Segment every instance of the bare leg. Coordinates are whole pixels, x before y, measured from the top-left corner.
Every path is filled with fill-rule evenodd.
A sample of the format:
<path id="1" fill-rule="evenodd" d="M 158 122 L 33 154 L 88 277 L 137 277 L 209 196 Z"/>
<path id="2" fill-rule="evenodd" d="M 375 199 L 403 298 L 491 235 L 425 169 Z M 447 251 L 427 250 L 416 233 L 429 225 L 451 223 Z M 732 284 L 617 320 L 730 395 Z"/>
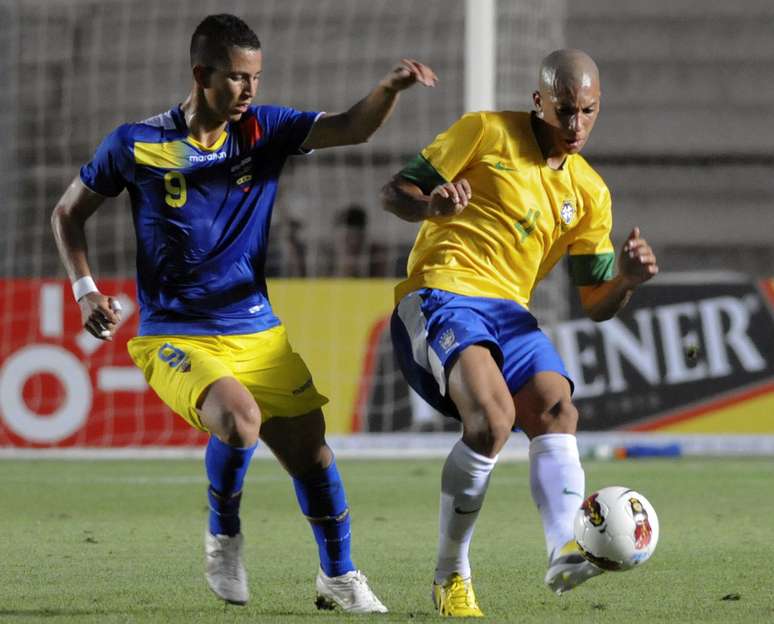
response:
<path id="1" fill-rule="evenodd" d="M 249 597 L 247 577 L 242 555 L 243 543 L 239 513 L 243 484 L 256 444 L 260 429 L 261 413 L 253 398 L 239 381 L 231 377 L 224 377 L 211 384 L 201 396 L 198 407 L 201 421 L 212 432 L 205 454 L 205 465 L 209 481 L 208 496 L 210 510 L 209 519 L 209 529 L 205 537 L 206 576 L 209 587 L 221 598 L 234 604 L 245 604 Z"/>
<path id="2" fill-rule="evenodd" d="M 344 487 L 330 449 L 325 442 L 325 425 L 322 412 L 318 409 L 305 415 L 294 417 L 275 417 L 268 420 L 262 428 L 262 439 L 271 449 L 292 478 L 301 511 L 309 521 L 318 546 L 321 568 L 328 577 L 340 576 L 356 569 L 351 557 L 351 522 Z"/>
<path id="3" fill-rule="evenodd" d="M 483 503 L 497 455 L 508 439 L 514 420 L 513 400 L 500 370 L 488 349 L 482 346 L 474 345 L 463 350 L 449 372 L 449 394 L 460 413 L 463 425 L 462 439 L 453 447 L 445 463 L 442 474 L 439 520 L 439 541 L 435 583 L 442 585 L 455 573 L 464 579 L 470 578 L 469 549 L 476 521 Z"/>
<path id="4" fill-rule="evenodd" d="M 293 480 L 299 506 L 309 522 L 318 547 L 321 568 L 316 580 L 317 597 L 316 604 L 319 609 L 340 608 L 347 612 L 360 613 L 387 612 L 386 608 L 373 593 L 364 576 L 356 569 L 351 557 L 351 521 L 344 488 L 331 450 L 325 442 L 325 424 L 322 412 L 318 409 L 304 415 L 295 417 L 274 417 L 265 422 L 261 431 L 262 439 L 271 449 Z"/>

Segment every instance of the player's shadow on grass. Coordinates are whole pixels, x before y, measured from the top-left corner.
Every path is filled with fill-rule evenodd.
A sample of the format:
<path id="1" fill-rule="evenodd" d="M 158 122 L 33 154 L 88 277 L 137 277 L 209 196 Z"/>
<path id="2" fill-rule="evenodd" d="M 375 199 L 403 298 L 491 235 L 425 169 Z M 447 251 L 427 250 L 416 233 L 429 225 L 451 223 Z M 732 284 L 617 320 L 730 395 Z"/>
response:
<path id="1" fill-rule="evenodd" d="M 0 609 L 0 618 L 4 616 L 13 617 L 11 616 L 24 617 L 48 617 L 71 616 L 87 616 L 104 615 L 108 612 L 102 609 L 94 609 L 90 610 L 82 609 L 50 608 L 31 608 L 29 609 Z"/>
<path id="2" fill-rule="evenodd" d="M 327 611 L 301 612 L 284 609 L 251 611 L 240 607 L 229 607 L 225 610 L 221 607 L 217 611 L 226 616 L 232 616 L 236 613 L 249 615 L 256 618 L 277 617 L 314 618 L 319 622 L 321 616 L 328 616 L 329 621 L 340 621 L 344 619 L 354 621 L 364 616 L 356 614 L 343 614 L 339 611 Z M 31 608 L 27 609 L 0 609 L 0 619 L 4 617 L 33 618 L 95 616 L 108 614 L 105 609 L 96 608 L 91 610 L 84 609 L 50 608 Z M 428 622 L 436 620 L 438 616 L 434 613 L 418 612 L 392 611 L 390 613 L 378 615 L 380 621 L 386 622 L 395 621 Z M 148 612 L 158 609 L 133 609 L 123 614 L 133 613 L 137 615 L 140 611 L 147 616 L 152 615 Z M 201 615 L 204 610 L 198 607 L 195 611 L 197 615 Z M 117 615 L 116 611 L 110 614 Z"/>

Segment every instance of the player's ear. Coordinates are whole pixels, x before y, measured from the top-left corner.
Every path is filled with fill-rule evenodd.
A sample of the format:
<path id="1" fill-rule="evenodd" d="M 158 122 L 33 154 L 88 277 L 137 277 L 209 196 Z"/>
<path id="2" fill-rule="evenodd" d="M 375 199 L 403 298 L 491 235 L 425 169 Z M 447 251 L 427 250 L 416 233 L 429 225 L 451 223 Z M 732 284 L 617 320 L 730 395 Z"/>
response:
<path id="1" fill-rule="evenodd" d="M 535 90 L 532 95 L 533 102 L 537 113 L 539 117 L 542 117 L 542 101 L 539 90 Z"/>
<path id="2" fill-rule="evenodd" d="M 199 64 L 193 65 L 192 71 L 193 77 L 198 86 L 202 88 L 209 88 L 209 83 L 210 73 L 206 67 Z"/>

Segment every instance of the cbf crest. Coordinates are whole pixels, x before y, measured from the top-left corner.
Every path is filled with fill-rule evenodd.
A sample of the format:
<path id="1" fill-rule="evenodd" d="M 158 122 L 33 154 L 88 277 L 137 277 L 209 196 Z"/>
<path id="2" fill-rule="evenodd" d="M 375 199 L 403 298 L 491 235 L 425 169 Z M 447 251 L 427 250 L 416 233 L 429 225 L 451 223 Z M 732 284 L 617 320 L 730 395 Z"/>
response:
<path id="1" fill-rule="evenodd" d="M 447 353 L 457 344 L 456 337 L 454 333 L 453 329 L 449 328 L 442 333 L 439 339 L 439 343 L 442 349 Z"/>
<path id="2" fill-rule="evenodd" d="M 564 200 L 561 208 L 560 215 L 562 221 L 565 226 L 569 226 L 576 218 L 576 209 L 574 205 L 571 200 Z"/>

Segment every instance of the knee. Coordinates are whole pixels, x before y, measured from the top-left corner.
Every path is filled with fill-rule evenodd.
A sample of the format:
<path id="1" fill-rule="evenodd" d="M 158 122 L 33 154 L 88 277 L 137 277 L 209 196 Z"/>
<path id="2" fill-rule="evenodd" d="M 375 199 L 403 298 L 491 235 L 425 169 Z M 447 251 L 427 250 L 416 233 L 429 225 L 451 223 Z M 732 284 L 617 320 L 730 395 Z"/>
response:
<path id="1" fill-rule="evenodd" d="M 259 439 L 261 420 L 261 413 L 259 407 L 255 404 L 242 406 L 226 406 L 221 412 L 219 420 L 221 425 L 220 431 L 215 433 L 229 445 L 243 448 L 255 445 Z"/>
<path id="2" fill-rule="evenodd" d="M 463 434 L 463 438 L 468 446 L 478 453 L 490 457 L 494 456 L 504 447 L 510 436 L 514 424 L 515 410 L 512 401 L 505 403 L 493 401 L 482 404 L 477 410 L 481 417 L 474 419 L 463 419 L 466 426 Z"/>
<path id="3" fill-rule="evenodd" d="M 295 478 L 303 478 L 309 475 L 317 474 L 327 469 L 333 461 L 333 454 L 329 447 L 324 445 L 311 451 L 297 452 L 287 458 L 286 467 L 288 473 Z"/>
<path id="4" fill-rule="evenodd" d="M 308 414 L 295 417 L 277 417 L 267 420 L 261 432 L 262 438 L 289 474 L 294 477 L 302 477 L 307 474 L 316 473 L 328 467 L 333 460 L 333 455 L 325 440 L 325 423 L 321 410 L 316 410 Z"/>
<path id="5" fill-rule="evenodd" d="M 258 440 L 261 427 L 261 412 L 253 397 L 239 381 L 231 377 L 224 377 L 214 383 L 203 392 L 197 403 L 197 409 L 202 423 L 210 433 L 229 445 L 243 448 L 253 446 Z"/>
<path id="6" fill-rule="evenodd" d="M 290 439 L 279 442 L 275 440 L 272 449 L 282 465 L 293 478 L 302 478 L 308 475 L 318 473 L 326 469 L 333 462 L 333 453 L 324 440 L 317 442 L 301 442 Z"/>
<path id="7" fill-rule="evenodd" d="M 561 433 L 576 434 L 579 414 L 577 409 L 570 400 L 564 398 L 549 403 L 550 407 L 534 413 L 520 415 L 518 423 L 530 438 L 547 433 Z"/>
<path id="8" fill-rule="evenodd" d="M 553 433 L 565 433 L 574 434 L 577 429 L 579 414 L 577 409 L 570 400 L 560 400 L 548 411 L 548 415 L 543 417 L 548 419 L 553 428 Z"/>

